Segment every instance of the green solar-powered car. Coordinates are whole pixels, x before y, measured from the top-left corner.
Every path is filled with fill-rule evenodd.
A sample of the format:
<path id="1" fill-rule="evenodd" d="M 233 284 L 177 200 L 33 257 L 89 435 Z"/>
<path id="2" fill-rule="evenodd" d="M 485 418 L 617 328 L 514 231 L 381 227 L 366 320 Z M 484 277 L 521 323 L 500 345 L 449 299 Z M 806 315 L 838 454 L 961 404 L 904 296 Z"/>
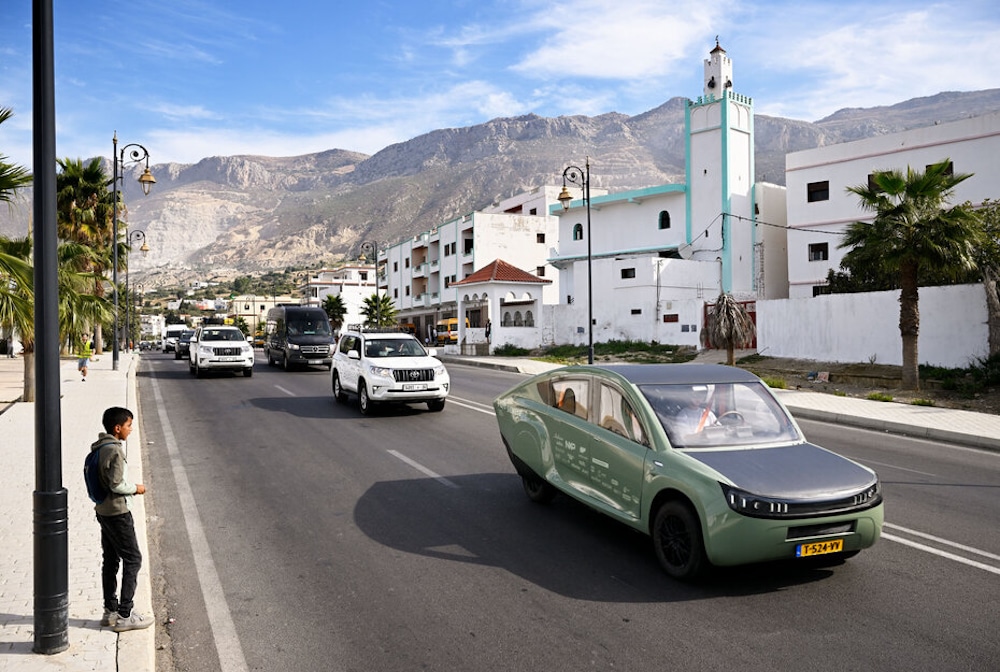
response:
<path id="1" fill-rule="evenodd" d="M 495 399 L 494 405 L 504 445 L 530 499 L 544 504 L 561 492 L 650 536 L 663 570 L 679 579 L 693 579 L 711 565 L 726 566 L 772 560 L 824 556 L 823 560 L 850 557 L 878 541 L 883 521 L 883 502 L 878 476 L 868 468 L 806 441 L 793 419 L 760 378 L 740 369 L 715 364 L 569 366 L 529 378 Z"/>

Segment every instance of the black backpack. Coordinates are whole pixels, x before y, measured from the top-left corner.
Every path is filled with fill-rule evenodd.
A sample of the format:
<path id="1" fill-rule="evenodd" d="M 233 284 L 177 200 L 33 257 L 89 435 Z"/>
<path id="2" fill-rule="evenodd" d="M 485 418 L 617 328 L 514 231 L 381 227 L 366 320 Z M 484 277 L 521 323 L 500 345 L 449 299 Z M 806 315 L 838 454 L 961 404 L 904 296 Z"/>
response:
<path id="1" fill-rule="evenodd" d="M 109 496 L 109 491 L 100 478 L 100 466 L 99 466 L 101 450 L 108 444 L 103 444 L 96 449 L 91 450 L 85 458 L 84 467 L 84 478 L 88 494 L 91 500 L 96 504 L 101 504 Z"/>

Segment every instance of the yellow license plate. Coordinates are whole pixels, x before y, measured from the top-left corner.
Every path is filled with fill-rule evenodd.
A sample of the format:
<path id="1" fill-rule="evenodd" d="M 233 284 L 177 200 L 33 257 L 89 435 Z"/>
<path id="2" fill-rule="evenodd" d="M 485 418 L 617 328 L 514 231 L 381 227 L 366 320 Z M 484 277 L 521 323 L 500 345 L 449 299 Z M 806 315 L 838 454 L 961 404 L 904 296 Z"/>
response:
<path id="1" fill-rule="evenodd" d="M 796 557 L 805 557 L 840 552 L 843 550 L 843 539 L 835 539 L 826 541 L 801 544 L 796 547 Z"/>

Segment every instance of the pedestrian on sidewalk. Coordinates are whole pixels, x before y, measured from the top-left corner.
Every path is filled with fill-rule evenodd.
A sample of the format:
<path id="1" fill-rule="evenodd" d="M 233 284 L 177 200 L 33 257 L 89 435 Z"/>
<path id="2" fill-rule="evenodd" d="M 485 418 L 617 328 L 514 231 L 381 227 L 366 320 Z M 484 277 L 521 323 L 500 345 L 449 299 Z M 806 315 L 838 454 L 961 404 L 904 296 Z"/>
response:
<path id="1" fill-rule="evenodd" d="M 92 349 L 92 342 L 90 336 L 85 334 L 80 345 L 77 350 L 78 364 L 78 370 L 81 374 L 82 378 L 82 382 L 85 382 L 88 370 L 89 361 L 93 354 Z"/>
<path id="2" fill-rule="evenodd" d="M 153 624 L 152 618 L 133 610 L 133 599 L 142 558 L 134 528 L 134 522 L 130 509 L 133 495 L 143 495 L 147 491 L 143 484 L 129 482 L 127 462 L 123 444 L 132 431 L 133 415 L 127 408 L 111 407 L 104 412 L 102 422 L 105 432 L 100 433 L 97 441 L 92 444 L 91 451 L 101 451 L 99 458 L 99 477 L 109 495 L 94 507 L 101 531 L 102 560 L 102 581 L 104 608 L 101 626 L 111 626 L 115 633 L 146 628 Z M 117 593 L 117 576 L 120 563 L 122 567 L 122 576 L 120 600 Z"/>

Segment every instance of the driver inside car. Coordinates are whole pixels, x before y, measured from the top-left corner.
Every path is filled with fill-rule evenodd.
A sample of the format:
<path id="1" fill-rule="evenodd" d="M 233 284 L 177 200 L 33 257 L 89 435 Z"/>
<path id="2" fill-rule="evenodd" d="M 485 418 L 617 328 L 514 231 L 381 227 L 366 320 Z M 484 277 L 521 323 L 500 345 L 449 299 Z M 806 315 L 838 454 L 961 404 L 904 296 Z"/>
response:
<path id="1" fill-rule="evenodd" d="M 674 431 L 681 435 L 688 435 L 700 433 L 705 427 L 717 424 L 717 417 L 711 409 L 711 401 L 708 388 L 704 386 L 693 386 L 685 398 L 685 405 L 673 418 Z"/>

